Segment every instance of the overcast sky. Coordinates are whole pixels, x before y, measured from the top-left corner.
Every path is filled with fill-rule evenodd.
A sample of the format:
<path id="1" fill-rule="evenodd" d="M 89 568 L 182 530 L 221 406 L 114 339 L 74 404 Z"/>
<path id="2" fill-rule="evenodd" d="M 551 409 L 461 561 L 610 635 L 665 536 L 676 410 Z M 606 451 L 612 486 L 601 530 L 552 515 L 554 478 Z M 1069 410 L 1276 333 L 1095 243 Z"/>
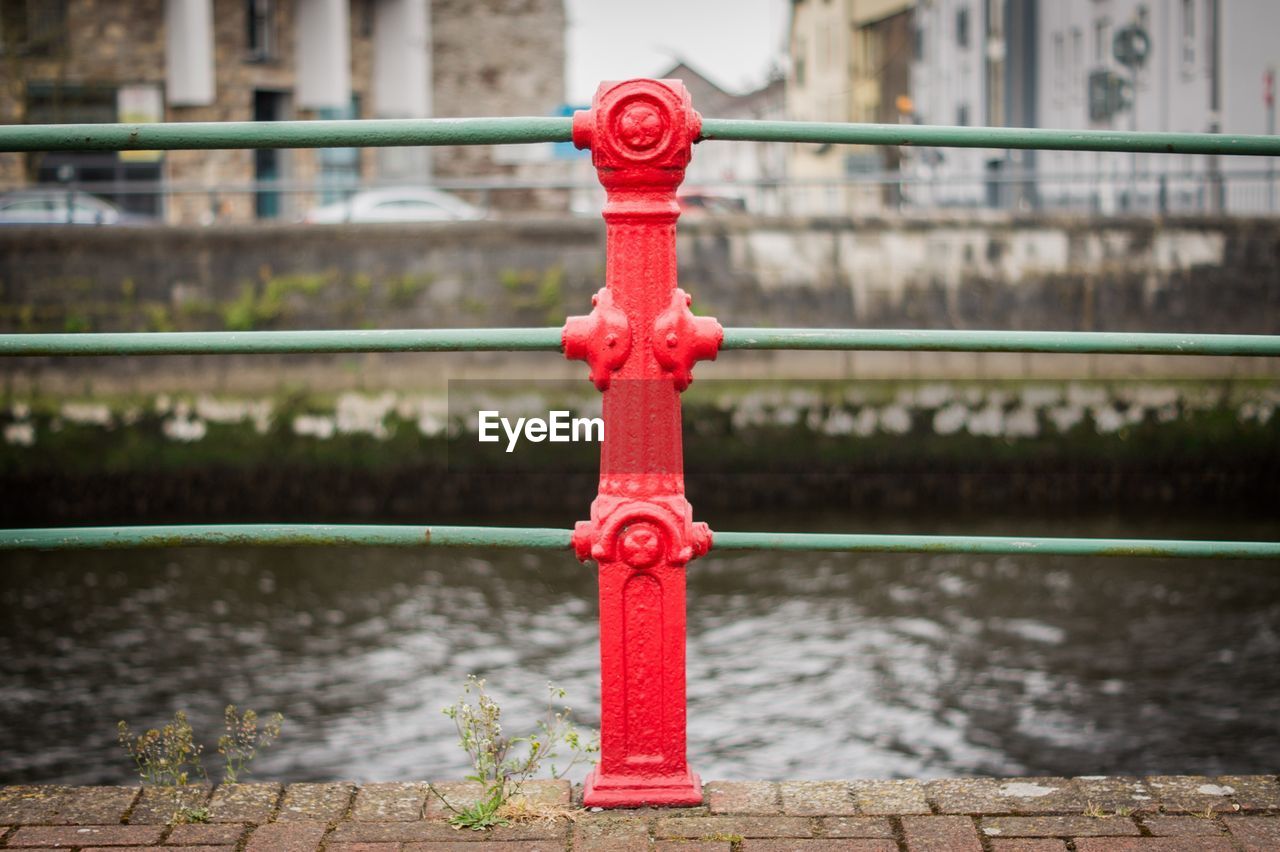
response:
<path id="1" fill-rule="evenodd" d="M 571 103 L 588 104 L 599 81 L 651 76 L 661 73 L 680 59 L 729 91 L 743 92 L 764 82 L 771 63 L 781 55 L 785 37 L 788 0 L 565 0 L 569 18 L 568 95 Z"/>

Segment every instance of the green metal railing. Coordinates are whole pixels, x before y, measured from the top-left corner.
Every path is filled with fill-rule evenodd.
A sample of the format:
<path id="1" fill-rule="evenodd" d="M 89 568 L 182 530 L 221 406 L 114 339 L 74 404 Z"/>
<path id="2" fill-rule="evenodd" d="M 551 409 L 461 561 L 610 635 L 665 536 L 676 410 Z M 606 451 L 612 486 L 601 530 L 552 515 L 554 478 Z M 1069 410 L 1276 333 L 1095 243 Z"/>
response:
<path id="1" fill-rule="evenodd" d="M 505 118 L 430 119 L 128 124 L 26 125 L 0 127 L 0 150 L 11 152 L 66 151 L 168 150 L 473 145 L 561 142 L 572 141 L 571 118 L 513 117 Z M 1073 130 L 703 119 L 700 141 L 718 140 L 912 146 L 1068 150 L 1155 153 L 1280 156 L 1280 137 L 1251 135 Z"/>
<path id="2" fill-rule="evenodd" d="M 533 143 L 571 141 L 572 122 L 567 118 L 480 118 L 423 120 L 55 125 L 0 126 L 0 151 L 141 150 L 355 147 Z M 21 356 L 490 351 L 559 351 L 560 328 L 471 329 L 0 335 L 0 355 Z M 0 550 L 227 545 L 349 545 L 568 549 L 571 531 L 554 529 L 439 526 L 253 524 L 0 530 Z M 728 328 L 723 350 L 777 349 L 1008 352 L 1263 356 L 1280 356 L 1280 336 L 1224 334 Z M 1269 156 L 1280 156 L 1280 137 L 1234 135 L 715 120 L 705 119 L 700 140 L 727 140 Z M 727 532 L 714 535 L 715 549 L 1129 556 L 1138 555 L 1183 558 L 1280 559 L 1280 542 Z"/>
<path id="3" fill-rule="evenodd" d="M 250 332 L 174 332 L 9 334 L 0 336 L 0 355 L 57 356 L 212 354 L 279 354 L 374 352 L 549 351 L 561 351 L 561 328 L 542 328 L 264 331 Z M 934 351 L 1263 356 L 1280 356 L 1280 336 L 1225 334 L 962 330 L 725 328 L 722 350 Z"/>
<path id="4" fill-rule="evenodd" d="M 103 549 L 221 545 L 286 546 L 351 545 L 397 547 L 474 547 L 567 550 L 571 547 L 571 529 L 388 525 L 234 524 L 214 525 L 148 526 L 18 529 L 0 530 L 0 550 L 49 549 Z M 1030 554 L 1081 556 L 1143 556 L 1177 558 L 1280 559 L 1280 542 L 915 535 L 793 533 L 715 532 L 715 550 L 825 551 L 898 553 L 925 552 L 1001 555 Z"/>

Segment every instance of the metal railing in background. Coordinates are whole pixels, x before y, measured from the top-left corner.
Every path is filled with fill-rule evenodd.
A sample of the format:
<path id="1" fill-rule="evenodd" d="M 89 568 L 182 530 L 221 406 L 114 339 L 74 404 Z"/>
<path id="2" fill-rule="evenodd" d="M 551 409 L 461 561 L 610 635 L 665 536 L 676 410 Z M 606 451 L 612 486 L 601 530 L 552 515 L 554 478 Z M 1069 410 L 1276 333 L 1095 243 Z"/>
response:
<path id="1" fill-rule="evenodd" d="M 974 174 L 909 167 L 901 171 L 861 172 L 837 179 L 762 178 L 690 180 L 686 189 L 696 205 L 687 212 L 717 218 L 741 216 L 771 217 L 924 216 L 935 213 L 1006 212 L 1014 214 L 1077 214 L 1097 217 L 1231 215 L 1280 216 L 1280 173 L 1255 169 L 1227 169 L 1218 174 L 1155 172 L 1012 170 Z M 195 183 L 159 180 L 72 181 L 0 185 L 0 195 L 34 189 L 95 195 L 135 213 L 146 209 L 159 223 L 167 220 L 166 211 L 181 200 L 200 209 L 195 221 L 205 225 L 251 221 L 253 206 L 248 205 L 241 216 L 227 210 L 233 200 L 269 195 L 283 199 L 278 221 L 304 221 L 309 210 L 368 191 L 430 188 L 459 196 L 498 218 L 505 216 L 597 216 L 604 192 L 597 182 L 580 180 L 532 180 L 501 177 L 484 179 L 325 181 L 302 182 L 282 179 L 235 183 Z"/>
<path id="2" fill-rule="evenodd" d="M 573 125 L 568 117 L 204 124 L 29 126 L 0 126 L 0 151 L 79 150 L 126 150 L 495 144 L 569 141 Z M 156 333 L 152 334 L 0 335 L 0 355 L 39 355 L 394 351 L 559 350 L 561 329 L 525 329 Z M 852 124 L 703 120 L 701 139 L 954 147 L 1009 148 L 1268 156 L 1280 156 L 1280 137 Z M 569 530 L 454 527 L 313 525 L 198 525 L 170 527 L 117 527 L 0 531 L 0 550 L 199 545 L 313 545 L 471 546 L 569 548 Z M 723 349 L 918 350 L 1141 353 L 1280 356 L 1280 336 L 1051 332 L 753 329 L 726 329 Z M 1257 542 L 892 535 L 745 533 L 716 533 L 715 548 L 968 553 L 1047 553 L 1068 555 L 1280 559 L 1280 543 Z"/>

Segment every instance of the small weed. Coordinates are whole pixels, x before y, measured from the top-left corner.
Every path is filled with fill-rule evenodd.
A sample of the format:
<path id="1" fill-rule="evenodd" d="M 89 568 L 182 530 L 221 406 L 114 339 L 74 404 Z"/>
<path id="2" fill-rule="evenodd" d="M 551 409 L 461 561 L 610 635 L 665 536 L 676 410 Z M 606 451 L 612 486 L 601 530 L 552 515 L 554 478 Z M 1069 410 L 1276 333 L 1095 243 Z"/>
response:
<path id="1" fill-rule="evenodd" d="M 145 322 L 146 330 L 154 332 L 168 332 L 176 330 L 168 308 L 164 303 L 150 302 L 141 305 L 141 311 Z"/>
<path id="2" fill-rule="evenodd" d="M 237 784 L 242 774 L 249 774 L 249 767 L 258 749 L 268 747 L 279 737 L 284 716 L 279 713 L 273 714 L 260 731 L 256 712 L 250 709 L 239 715 L 234 704 L 225 708 L 224 717 L 225 733 L 219 738 L 217 751 L 225 758 L 224 781 Z"/>
<path id="3" fill-rule="evenodd" d="M 203 747 L 195 743 L 192 729 L 184 711 L 176 711 L 174 718 L 159 729 L 151 729 L 142 734 L 134 735 L 123 720 L 118 723 L 118 739 L 122 746 L 134 761 L 143 783 L 148 785 L 173 787 L 186 785 L 193 772 L 205 777 L 200 760 Z"/>
<path id="4" fill-rule="evenodd" d="M 387 283 L 387 299 L 393 307 L 406 308 L 412 306 L 417 300 L 418 296 L 426 290 L 434 280 L 434 276 L 429 273 L 419 274 L 406 273 L 391 279 Z"/>
<path id="5" fill-rule="evenodd" d="M 559 778 L 575 765 L 600 749 L 597 742 L 584 743 L 572 722 L 570 707 L 555 705 L 567 695 L 564 690 L 549 684 L 546 713 L 533 732 L 523 737 L 509 738 L 502 734 L 501 708 L 486 690 L 484 680 L 469 675 L 458 701 L 442 710 L 456 725 L 460 744 L 470 757 L 474 772 L 466 778 L 482 785 L 484 791 L 480 799 L 470 806 L 456 807 L 434 788 L 429 788 L 453 814 L 449 821 L 456 827 L 482 830 L 509 823 L 512 819 L 523 820 L 545 816 L 520 796 L 522 785 L 547 764 L 552 777 Z M 571 759 L 559 770 L 553 763 L 563 748 Z"/>
<path id="6" fill-rule="evenodd" d="M 205 782 L 209 779 L 200 759 L 205 747 L 196 742 L 185 712 L 180 710 L 160 728 L 134 734 L 124 720 L 117 725 L 119 742 L 133 760 L 143 784 L 170 791 L 175 809 L 170 819 L 173 824 L 207 822 L 210 816 L 206 808 L 183 803 L 180 791 L 193 781 Z M 260 730 L 258 716 L 252 709 L 239 713 L 234 705 L 227 705 L 224 715 L 226 732 L 218 741 L 217 751 L 225 758 L 222 781 L 236 784 L 240 777 L 249 773 L 249 767 L 258 750 L 268 746 L 280 736 L 283 716 L 277 712 Z"/>
<path id="7" fill-rule="evenodd" d="M 80 333 L 89 332 L 93 326 L 88 316 L 78 313 L 71 313 L 66 316 L 63 323 L 63 331 L 69 333 Z"/>
<path id="8" fill-rule="evenodd" d="M 209 822 L 210 815 L 208 809 L 203 807 L 195 807 L 181 806 L 174 813 L 171 818 L 170 823 L 175 825 L 182 824 L 201 823 L 201 824 Z"/>

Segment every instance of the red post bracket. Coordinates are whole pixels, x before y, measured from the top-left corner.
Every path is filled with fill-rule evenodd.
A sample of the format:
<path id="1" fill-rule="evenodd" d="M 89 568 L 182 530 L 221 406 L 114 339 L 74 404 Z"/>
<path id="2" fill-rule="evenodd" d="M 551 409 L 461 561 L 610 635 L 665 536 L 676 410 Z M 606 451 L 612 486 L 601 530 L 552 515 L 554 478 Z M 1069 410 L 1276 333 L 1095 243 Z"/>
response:
<path id="1" fill-rule="evenodd" d="M 694 362 L 715 358 L 724 334 L 716 320 L 692 315 L 689 296 L 677 287 L 675 226 L 680 210 L 675 196 L 700 128 L 700 118 L 680 81 L 633 80 L 600 85 L 591 109 L 574 115 L 574 145 L 589 149 L 608 198 L 603 213 L 607 226 L 606 287 L 595 296 L 591 315 L 569 318 L 562 333 L 566 357 L 588 361 L 592 381 L 603 393 L 604 434 L 599 491 L 591 507 L 590 520 L 578 523 L 572 540 L 578 557 L 598 562 L 601 621 L 601 760 L 585 781 L 584 804 L 588 806 L 694 805 L 702 802 L 701 782 L 688 766 L 686 752 L 685 633 L 685 565 L 711 547 L 711 530 L 692 520 L 692 508 L 684 495 L 680 394 L 689 385 Z"/>

